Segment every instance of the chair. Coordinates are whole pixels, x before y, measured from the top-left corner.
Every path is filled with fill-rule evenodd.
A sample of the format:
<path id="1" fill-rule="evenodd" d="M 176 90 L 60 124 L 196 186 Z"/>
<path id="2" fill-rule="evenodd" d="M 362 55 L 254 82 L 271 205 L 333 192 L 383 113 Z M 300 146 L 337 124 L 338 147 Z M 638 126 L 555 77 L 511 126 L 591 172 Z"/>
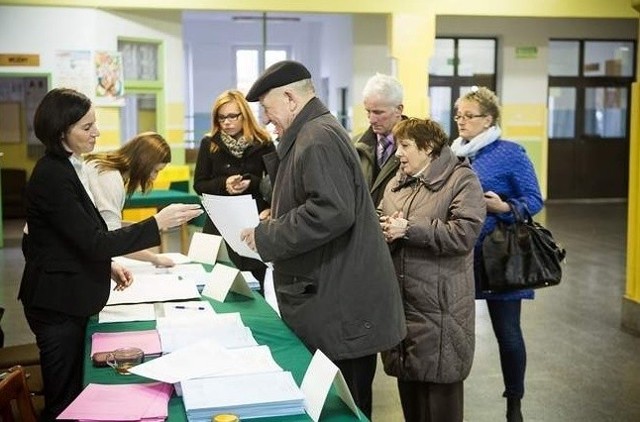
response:
<path id="1" fill-rule="evenodd" d="M 4 378 L 0 380 L 0 416 L 3 422 L 11 422 L 15 421 L 30 422 L 36 422 L 37 418 L 27 386 L 25 374 L 21 366 L 13 366 L 6 374 Z M 15 406 L 16 412 L 12 404 L 15 401 Z"/>
<path id="2" fill-rule="evenodd" d="M 31 393 L 38 394 L 43 394 L 43 385 L 40 362 L 39 350 L 36 343 L 28 343 L 30 344 L 16 345 L 4 347 L 0 347 L 0 373 L 7 371 L 11 368 L 18 365 L 22 367 L 26 375 L 29 389 Z M 2 318 L 3 308 L 0 308 L 0 321 Z"/>

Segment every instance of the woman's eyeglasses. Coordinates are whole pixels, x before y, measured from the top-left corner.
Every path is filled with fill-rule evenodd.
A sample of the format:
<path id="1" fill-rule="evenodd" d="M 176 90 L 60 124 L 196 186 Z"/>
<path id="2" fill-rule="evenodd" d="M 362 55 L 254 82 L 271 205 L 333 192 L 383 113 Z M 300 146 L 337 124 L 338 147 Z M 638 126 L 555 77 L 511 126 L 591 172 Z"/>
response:
<path id="1" fill-rule="evenodd" d="M 463 115 L 456 115 L 453 117 L 456 122 L 459 121 L 466 121 L 470 120 L 474 118 L 482 117 L 486 117 L 486 115 L 484 114 L 479 114 L 475 115 L 471 114 L 465 114 Z"/>
<path id="2" fill-rule="evenodd" d="M 238 118 L 243 114 L 241 113 L 229 113 L 231 114 L 223 115 L 218 115 L 217 118 L 218 122 L 221 123 L 228 119 L 230 122 L 234 122 L 238 120 Z"/>

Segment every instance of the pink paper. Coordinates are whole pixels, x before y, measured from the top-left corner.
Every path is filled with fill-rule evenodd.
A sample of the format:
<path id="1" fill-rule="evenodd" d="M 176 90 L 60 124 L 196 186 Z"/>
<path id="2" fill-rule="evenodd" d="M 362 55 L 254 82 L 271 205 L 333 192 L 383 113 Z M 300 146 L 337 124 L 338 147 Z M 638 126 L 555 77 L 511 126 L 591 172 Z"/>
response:
<path id="1" fill-rule="evenodd" d="M 173 385 L 164 383 L 152 383 L 148 384 L 123 384 L 115 385 L 89 384 L 67 408 L 59 415 L 56 419 L 66 419 L 100 421 L 130 421 L 166 419 L 168 415 L 168 402 L 173 390 Z"/>
<path id="2" fill-rule="evenodd" d="M 135 331 L 108 333 L 104 332 L 97 332 L 92 335 L 92 349 L 91 354 L 99 352 L 108 352 L 125 347 L 136 347 L 142 349 L 146 355 L 155 354 L 161 354 L 161 345 L 159 335 L 157 330 L 147 330 L 145 331 Z"/>

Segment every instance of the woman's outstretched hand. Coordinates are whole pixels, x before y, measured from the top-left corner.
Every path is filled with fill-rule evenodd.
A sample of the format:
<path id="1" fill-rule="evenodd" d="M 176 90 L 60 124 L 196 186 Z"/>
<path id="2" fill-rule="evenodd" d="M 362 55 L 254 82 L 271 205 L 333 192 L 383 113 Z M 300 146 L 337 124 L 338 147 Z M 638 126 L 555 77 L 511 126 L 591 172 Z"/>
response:
<path id="1" fill-rule="evenodd" d="M 181 225 L 202 214 L 203 210 L 199 204 L 183 204 L 177 203 L 168 205 L 156 214 L 154 216 L 160 230 L 171 228 Z"/>

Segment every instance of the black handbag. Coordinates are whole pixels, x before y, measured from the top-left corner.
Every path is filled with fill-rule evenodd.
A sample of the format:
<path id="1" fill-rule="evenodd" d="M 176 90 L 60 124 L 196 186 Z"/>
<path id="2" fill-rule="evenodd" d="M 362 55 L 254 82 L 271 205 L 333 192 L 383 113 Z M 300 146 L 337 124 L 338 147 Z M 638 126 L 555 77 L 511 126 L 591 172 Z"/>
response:
<path id="1" fill-rule="evenodd" d="M 560 284 L 562 274 L 561 264 L 566 254 L 566 250 L 556 243 L 550 231 L 538 223 L 533 221 L 531 215 L 525 207 L 523 216 L 518 212 L 517 207 L 510 203 L 511 208 L 514 215 L 514 223 L 511 224 L 499 221 L 493 231 L 482 242 L 484 277 L 480 284 L 483 291 L 496 292 L 503 292 L 522 289 L 533 289 Z"/>

